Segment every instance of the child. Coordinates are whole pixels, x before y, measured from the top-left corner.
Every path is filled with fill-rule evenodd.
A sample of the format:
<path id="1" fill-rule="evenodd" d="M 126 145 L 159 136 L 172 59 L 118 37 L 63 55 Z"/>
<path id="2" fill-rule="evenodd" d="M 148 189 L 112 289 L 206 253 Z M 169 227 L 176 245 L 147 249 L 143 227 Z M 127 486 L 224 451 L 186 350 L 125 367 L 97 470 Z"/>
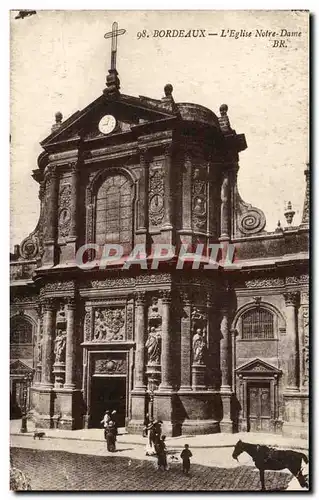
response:
<path id="1" fill-rule="evenodd" d="M 192 457 L 192 454 L 190 450 L 189 449 L 189 445 L 185 443 L 184 448 L 180 456 L 181 456 L 183 464 L 183 473 L 188 474 L 190 467 L 190 457 Z"/>

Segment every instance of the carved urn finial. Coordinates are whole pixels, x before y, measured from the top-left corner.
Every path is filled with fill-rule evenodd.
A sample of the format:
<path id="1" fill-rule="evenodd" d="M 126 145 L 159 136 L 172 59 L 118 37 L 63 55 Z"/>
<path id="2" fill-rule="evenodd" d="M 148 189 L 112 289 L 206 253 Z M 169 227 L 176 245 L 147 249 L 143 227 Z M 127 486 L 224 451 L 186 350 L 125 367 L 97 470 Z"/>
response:
<path id="1" fill-rule="evenodd" d="M 220 111 L 221 116 L 223 116 L 227 115 L 228 109 L 228 105 L 226 104 L 222 104 L 219 109 Z"/>
<path id="2" fill-rule="evenodd" d="M 293 218 L 295 214 L 295 212 L 292 208 L 292 206 L 291 201 L 288 201 L 284 215 L 286 219 L 288 226 L 289 226 L 292 224 Z"/>
<path id="3" fill-rule="evenodd" d="M 218 119 L 221 131 L 224 133 L 227 133 L 232 132 L 232 128 L 231 128 L 229 119 L 227 114 L 228 110 L 228 105 L 226 104 L 222 104 L 219 109 L 220 113 L 221 116 Z"/>
<path id="4" fill-rule="evenodd" d="M 51 129 L 52 131 L 53 132 L 59 129 L 60 128 L 62 123 L 63 117 L 62 113 L 59 111 L 55 113 L 55 123 L 53 124 Z"/>
<path id="5" fill-rule="evenodd" d="M 281 222 L 282 221 L 278 220 L 276 230 L 275 228 L 275 232 L 282 232 L 283 230 L 282 225 L 281 227 Z"/>
<path id="6" fill-rule="evenodd" d="M 164 88 L 165 97 L 167 98 L 171 98 L 172 97 L 173 87 L 171 84 L 166 84 Z"/>

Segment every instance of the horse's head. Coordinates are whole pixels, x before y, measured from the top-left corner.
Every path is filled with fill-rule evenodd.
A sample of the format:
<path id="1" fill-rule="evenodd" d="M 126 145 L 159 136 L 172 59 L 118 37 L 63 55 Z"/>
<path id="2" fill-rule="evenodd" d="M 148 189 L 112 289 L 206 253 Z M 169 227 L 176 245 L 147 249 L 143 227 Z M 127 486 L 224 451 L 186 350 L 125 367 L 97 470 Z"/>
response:
<path id="1" fill-rule="evenodd" d="M 232 453 L 232 458 L 238 460 L 238 456 L 244 451 L 243 443 L 240 439 L 236 444 L 234 448 L 233 455 Z"/>

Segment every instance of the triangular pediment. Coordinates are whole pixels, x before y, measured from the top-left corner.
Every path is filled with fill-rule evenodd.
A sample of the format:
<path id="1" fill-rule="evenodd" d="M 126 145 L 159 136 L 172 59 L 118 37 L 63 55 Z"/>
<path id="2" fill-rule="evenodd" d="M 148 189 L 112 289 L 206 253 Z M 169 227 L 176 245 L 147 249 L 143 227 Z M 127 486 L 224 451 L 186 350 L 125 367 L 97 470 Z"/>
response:
<path id="1" fill-rule="evenodd" d="M 280 374 L 282 370 L 280 370 L 274 366 L 269 364 L 262 360 L 258 358 L 256 358 L 256 359 L 245 364 L 239 367 L 235 370 L 237 374 L 257 373 Z"/>
<path id="2" fill-rule="evenodd" d="M 99 137 L 104 138 L 105 136 L 99 129 L 100 120 L 105 116 L 111 116 L 115 118 L 116 124 L 112 130 L 106 135 L 112 135 L 131 131 L 132 127 L 173 117 L 173 113 L 163 107 L 162 102 L 142 97 L 138 98 L 121 94 L 111 99 L 103 94 L 98 98 L 82 110 L 78 111 L 62 122 L 60 126 L 41 142 L 41 146 L 45 148 L 50 145 L 79 139 L 88 140 Z"/>
<path id="3" fill-rule="evenodd" d="M 33 373 L 33 369 L 29 366 L 20 360 L 16 360 L 10 364 L 10 374 L 24 374 L 26 375 L 31 374 Z"/>

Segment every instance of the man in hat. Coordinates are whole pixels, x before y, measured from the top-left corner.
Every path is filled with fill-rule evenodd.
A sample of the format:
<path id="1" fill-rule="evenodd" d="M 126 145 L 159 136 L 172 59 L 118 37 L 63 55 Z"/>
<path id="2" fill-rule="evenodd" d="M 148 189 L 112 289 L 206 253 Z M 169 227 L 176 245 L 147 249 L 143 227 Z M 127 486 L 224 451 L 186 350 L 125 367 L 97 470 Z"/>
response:
<path id="1" fill-rule="evenodd" d="M 109 410 L 106 410 L 103 419 L 101 420 L 101 424 L 103 424 L 104 430 L 104 439 L 107 440 L 107 435 L 108 425 L 111 419 L 110 417 Z"/>

